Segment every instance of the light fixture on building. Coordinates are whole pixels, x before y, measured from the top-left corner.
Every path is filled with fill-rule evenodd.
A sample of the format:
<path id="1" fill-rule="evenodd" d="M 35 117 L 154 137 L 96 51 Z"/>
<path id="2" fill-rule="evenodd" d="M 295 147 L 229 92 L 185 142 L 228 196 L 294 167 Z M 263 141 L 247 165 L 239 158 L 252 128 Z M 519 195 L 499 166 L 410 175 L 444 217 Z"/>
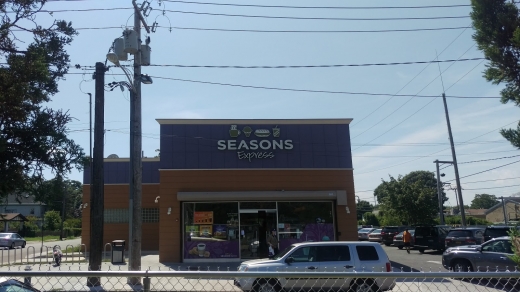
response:
<path id="1" fill-rule="evenodd" d="M 350 214 L 350 211 L 348 206 L 346 206 L 345 209 L 346 209 L 346 213 L 349 214 Z"/>
<path id="2" fill-rule="evenodd" d="M 160 196 L 157 196 L 155 199 L 155 203 L 158 203 L 160 198 Z"/>
<path id="3" fill-rule="evenodd" d="M 169 207 L 167 213 L 169 216 L 171 213 L 171 207 Z"/>

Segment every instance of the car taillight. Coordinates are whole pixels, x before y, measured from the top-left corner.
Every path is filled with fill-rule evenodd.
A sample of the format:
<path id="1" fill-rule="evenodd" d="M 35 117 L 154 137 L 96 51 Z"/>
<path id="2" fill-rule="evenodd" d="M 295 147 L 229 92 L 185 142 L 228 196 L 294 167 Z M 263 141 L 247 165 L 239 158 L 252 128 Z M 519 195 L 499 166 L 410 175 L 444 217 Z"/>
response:
<path id="1" fill-rule="evenodd" d="M 467 239 L 466 237 L 466 242 L 471 243 L 477 244 L 476 243 L 476 241 L 475 240 L 468 237 Z"/>
<path id="2" fill-rule="evenodd" d="M 394 236 L 393 239 L 396 240 L 396 236 Z"/>
<path id="3" fill-rule="evenodd" d="M 390 262 L 387 262 L 386 265 L 386 272 L 391 272 L 392 270 Z"/>
<path id="4" fill-rule="evenodd" d="M 385 232 L 381 232 L 381 235 L 385 235 Z"/>

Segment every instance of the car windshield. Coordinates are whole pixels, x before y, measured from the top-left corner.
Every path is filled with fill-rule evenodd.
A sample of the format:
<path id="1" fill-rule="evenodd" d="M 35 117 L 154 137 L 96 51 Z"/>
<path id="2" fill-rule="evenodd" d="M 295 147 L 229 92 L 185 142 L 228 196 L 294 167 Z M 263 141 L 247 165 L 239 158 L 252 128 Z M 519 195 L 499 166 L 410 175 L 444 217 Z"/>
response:
<path id="1" fill-rule="evenodd" d="M 373 234 L 380 234 L 381 233 L 381 229 L 377 229 L 372 232 L 370 233 Z"/>
<path id="2" fill-rule="evenodd" d="M 382 229 L 386 232 L 397 232 L 398 230 L 398 228 L 396 227 L 387 227 Z"/>
<path id="3" fill-rule="evenodd" d="M 358 231 L 362 233 L 367 233 L 373 230 L 372 228 L 364 228 Z"/>
<path id="4" fill-rule="evenodd" d="M 468 230 L 453 230 L 448 233 L 447 237 L 472 237 L 472 232 Z"/>
<path id="5" fill-rule="evenodd" d="M 498 237 L 507 236 L 508 234 L 509 229 L 503 229 L 495 228 L 497 229 L 491 228 L 490 228 L 485 231 L 485 235 L 491 237 L 495 238 Z"/>
<path id="6" fill-rule="evenodd" d="M 276 260 L 280 259 L 286 255 L 289 252 L 296 247 L 293 245 L 291 245 L 289 246 L 272 257 L 271 258 L 271 259 Z"/>

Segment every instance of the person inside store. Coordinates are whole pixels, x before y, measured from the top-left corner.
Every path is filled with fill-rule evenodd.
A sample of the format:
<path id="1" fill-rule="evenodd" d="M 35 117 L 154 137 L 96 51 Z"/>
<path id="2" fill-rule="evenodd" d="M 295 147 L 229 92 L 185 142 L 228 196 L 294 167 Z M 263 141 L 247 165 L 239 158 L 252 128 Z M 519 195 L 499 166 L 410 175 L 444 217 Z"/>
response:
<path id="1" fill-rule="evenodd" d="M 267 243 L 273 250 L 273 255 L 275 255 L 279 252 L 278 247 L 278 239 L 276 233 L 276 229 L 272 229 L 270 234 L 267 239 Z"/>

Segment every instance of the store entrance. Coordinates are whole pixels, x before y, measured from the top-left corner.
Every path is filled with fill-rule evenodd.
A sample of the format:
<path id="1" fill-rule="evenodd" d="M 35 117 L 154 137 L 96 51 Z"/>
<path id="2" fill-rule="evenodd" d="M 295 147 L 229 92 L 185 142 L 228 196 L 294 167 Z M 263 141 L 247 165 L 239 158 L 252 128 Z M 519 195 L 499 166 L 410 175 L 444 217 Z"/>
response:
<path id="1" fill-rule="evenodd" d="M 270 230 L 276 228 L 276 209 L 259 210 L 255 209 L 249 209 L 247 210 L 240 210 L 240 250 L 242 259 L 252 259 L 268 257 L 268 247 L 266 241 Z"/>

